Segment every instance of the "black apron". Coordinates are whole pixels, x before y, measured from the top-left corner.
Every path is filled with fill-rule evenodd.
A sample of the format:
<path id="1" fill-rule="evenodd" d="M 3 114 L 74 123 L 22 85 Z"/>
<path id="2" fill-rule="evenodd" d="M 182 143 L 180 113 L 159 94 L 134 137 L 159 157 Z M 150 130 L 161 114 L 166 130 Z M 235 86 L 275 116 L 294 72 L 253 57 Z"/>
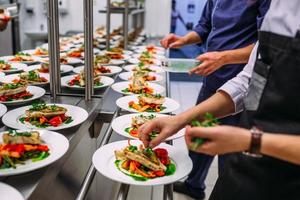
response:
<path id="1" fill-rule="evenodd" d="M 266 132 L 277 133 L 284 133 L 292 135 L 300 135 L 300 39 L 288 37 L 266 32 L 259 32 L 259 44 L 258 55 L 250 83 L 249 92 L 245 101 L 245 110 L 242 114 L 241 121 L 241 126 L 250 129 L 253 125 Z M 241 153 L 232 155 L 228 160 L 225 171 L 219 178 L 210 198 L 212 200 L 300 200 L 300 166 L 266 156 L 259 158 L 250 157 Z"/>

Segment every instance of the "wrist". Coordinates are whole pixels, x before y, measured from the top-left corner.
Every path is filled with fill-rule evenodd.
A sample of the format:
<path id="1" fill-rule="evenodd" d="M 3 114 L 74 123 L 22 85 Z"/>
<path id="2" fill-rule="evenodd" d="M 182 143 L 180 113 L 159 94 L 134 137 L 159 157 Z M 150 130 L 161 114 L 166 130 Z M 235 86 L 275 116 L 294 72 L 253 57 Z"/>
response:
<path id="1" fill-rule="evenodd" d="M 220 56 L 222 64 L 224 65 L 231 64 L 231 56 L 229 51 L 224 51 L 220 52 L 221 56 Z"/>
<path id="2" fill-rule="evenodd" d="M 239 151 L 248 151 L 250 149 L 251 141 L 251 131 L 247 129 L 242 129 L 240 136 L 240 142 L 241 140 L 240 144 Z"/>

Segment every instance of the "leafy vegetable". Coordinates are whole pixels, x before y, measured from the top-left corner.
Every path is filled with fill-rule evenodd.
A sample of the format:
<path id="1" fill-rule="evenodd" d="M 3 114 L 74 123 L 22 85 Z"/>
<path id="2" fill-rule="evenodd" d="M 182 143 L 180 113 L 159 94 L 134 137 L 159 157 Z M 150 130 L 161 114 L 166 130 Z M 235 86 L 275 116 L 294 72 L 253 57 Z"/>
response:
<path id="1" fill-rule="evenodd" d="M 217 118 L 215 118 L 212 114 L 208 113 L 207 112 L 204 116 L 204 120 L 201 122 L 197 121 L 199 120 L 194 120 L 191 122 L 191 126 L 194 127 L 213 127 L 219 125 L 220 123 Z M 194 151 L 205 142 L 205 139 L 201 138 L 195 138 L 191 141 L 193 142 L 193 146 L 191 147 Z"/>

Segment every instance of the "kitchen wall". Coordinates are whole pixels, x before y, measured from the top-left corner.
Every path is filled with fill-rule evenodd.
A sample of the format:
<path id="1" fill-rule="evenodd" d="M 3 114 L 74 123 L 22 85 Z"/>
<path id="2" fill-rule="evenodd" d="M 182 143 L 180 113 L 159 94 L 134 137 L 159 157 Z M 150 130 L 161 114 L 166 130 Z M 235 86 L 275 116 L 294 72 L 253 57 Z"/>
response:
<path id="1" fill-rule="evenodd" d="M 46 4 L 46 0 L 18 0 L 21 4 L 20 18 L 21 22 L 21 43 L 22 49 L 29 49 L 36 45 L 40 43 L 32 40 L 33 36 L 47 39 L 46 38 L 47 31 Z M 171 4 L 171 0 L 146 0 L 146 30 L 148 35 L 156 37 L 166 35 L 169 31 Z M 65 13 L 60 13 L 60 34 L 64 34 L 69 31 L 83 31 L 83 0 L 62 0 L 64 5 L 62 10 L 67 12 Z M 94 0 L 94 27 L 102 26 L 106 24 L 106 15 L 98 12 L 101 9 L 105 9 L 106 5 L 106 1 L 102 0 Z M 122 16 L 114 14 L 111 19 L 113 28 L 119 27 L 122 23 Z M 31 37 L 28 37 L 30 33 Z"/>

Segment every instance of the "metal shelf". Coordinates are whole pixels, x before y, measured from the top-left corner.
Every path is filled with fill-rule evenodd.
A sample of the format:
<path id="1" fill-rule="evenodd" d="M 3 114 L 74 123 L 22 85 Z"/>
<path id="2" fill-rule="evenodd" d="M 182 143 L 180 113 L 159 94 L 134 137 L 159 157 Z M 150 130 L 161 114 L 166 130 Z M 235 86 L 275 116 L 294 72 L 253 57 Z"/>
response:
<path id="1" fill-rule="evenodd" d="M 145 12 L 145 9 L 144 8 L 140 9 L 132 8 L 133 9 L 129 8 L 129 12 L 128 13 L 129 15 L 133 15 L 143 13 Z M 110 14 L 124 14 L 125 12 L 125 8 L 111 8 L 110 12 L 112 13 Z M 107 10 L 99 10 L 99 13 L 107 13 Z"/>

